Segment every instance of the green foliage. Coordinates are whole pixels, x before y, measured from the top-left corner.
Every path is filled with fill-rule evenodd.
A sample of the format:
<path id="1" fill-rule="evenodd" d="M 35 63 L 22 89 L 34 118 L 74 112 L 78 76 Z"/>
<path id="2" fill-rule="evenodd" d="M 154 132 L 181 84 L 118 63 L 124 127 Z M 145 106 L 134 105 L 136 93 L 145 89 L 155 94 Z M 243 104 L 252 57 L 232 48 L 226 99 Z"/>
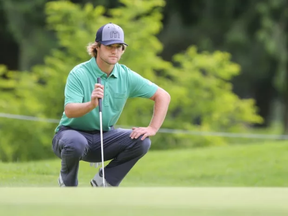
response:
<path id="1" fill-rule="evenodd" d="M 275 109 L 275 100 L 280 102 L 283 107 L 288 107 L 288 103 L 286 104 L 288 92 L 285 84 L 288 76 L 287 69 L 287 21 L 287 1 L 283 0 L 246 1 L 236 0 L 224 0 L 220 3 L 217 1 L 206 0 L 196 1 L 189 1 L 183 7 L 178 1 L 170 0 L 166 0 L 165 14 L 169 14 L 164 18 L 164 29 L 159 36 L 164 45 L 164 51 L 161 55 L 167 59 L 171 58 L 173 54 L 183 50 L 189 44 L 196 44 L 198 49 L 202 51 L 214 51 L 219 49 L 231 53 L 233 57 L 233 61 L 241 65 L 242 70 L 240 75 L 233 78 L 233 91 L 242 98 L 247 98 L 252 96 L 256 101 L 260 111 L 259 114 L 266 120 L 258 126 L 266 127 L 271 125 L 275 121 L 285 121 L 283 125 L 287 127 L 286 121 L 287 117 L 283 116 L 287 109 L 280 112 Z"/>
<path id="2" fill-rule="evenodd" d="M 276 88 L 283 94 L 286 89 L 286 78 L 288 75 L 287 68 L 287 54 L 288 56 L 287 47 L 283 44 L 287 44 L 287 39 L 286 32 L 288 26 L 284 24 L 288 17 L 287 12 L 282 12 L 283 8 L 287 7 L 287 2 L 283 0 L 269 0 L 257 4 L 257 13 L 261 15 L 261 23 L 260 28 L 257 32 L 257 37 L 263 44 L 268 54 L 274 58 L 278 60 L 278 68 L 275 68 L 275 73 L 276 75 L 273 81 Z"/>
<path id="3" fill-rule="evenodd" d="M 13 0 L 5 1 L 3 0 L 2 2 L 4 10 L 3 14 L 7 20 L 7 27 L 9 31 L 17 43 L 19 47 L 19 62 L 15 63 L 19 66 L 20 70 L 29 70 L 34 64 L 38 64 L 43 62 L 43 56 L 49 53 L 50 48 L 56 46 L 55 42 L 55 38 L 53 35 L 53 33 L 44 28 L 45 22 L 45 15 L 44 11 L 45 3 L 50 0 L 43 0 L 23 1 Z"/>
<path id="4" fill-rule="evenodd" d="M 129 45 L 120 63 L 125 64 L 138 73 L 154 82 L 168 91 L 172 98 L 170 109 L 163 126 L 167 128 L 208 131 L 213 130 L 238 131 L 243 130 L 247 124 L 261 122 L 261 118 L 256 113 L 253 100 L 240 100 L 236 95 L 232 93 L 231 78 L 239 74 L 240 69 L 238 65 L 230 61 L 230 55 L 219 51 L 212 53 L 198 53 L 195 47 L 189 47 L 185 53 L 175 55 L 173 64 L 162 59 L 157 55 L 162 51 L 162 45 L 156 36 L 161 29 L 161 9 L 164 5 L 164 0 L 144 1 L 132 1 L 124 0 L 125 6 L 107 11 L 101 6 L 94 7 L 89 3 L 82 7 L 67 1 L 48 2 L 46 8 L 48 27 L 56 33 L 61 49 L 54 49 L 51 55 L 44 58 L 45 64 L 33 67 L 31 72 L 20 73 L 14 72 L 4 72 L 11 75 L 10 79 L 12 87 L 10 91 L 4 93 L 6 100 L 0 100 L 0 111 L 18 114 L 60 119 L 63 111 L 64 93 L 64 88 L 67 76 L 71 69 L 77 64 L 90 59 L 85 49 L 89 42 L 93 42 L 98 28 L 104 24 L 110 22 L 116 23 L 123 27 L 126 41 Z M 0 125 L 1 131 L 1 160 L 6 161 L 35 159 L 49 157 L 52 151 L 47 152 L 48 147 L 50 147 L 55 125 L 46 123 L 24 122 L 19 123 L 15 121 L 1 119 Z M 157 134 L 153 139 L 153 149 L 161 148 L 184 147 L 212 145 L 225 145 L 225 139 L 212 137 L 200 137 L 192 139 L 186 135 L 172 134 Z M 153 109 L 153 102 L 146 99 L 134 99 L 128 101 L 124 111 L 118 123 L 120 125 L 131 125 L 146 126 L 150 121 Z M 103 15 L 107 12 L 109 17 Z M 2 74 L 5 69 L 1 68 Z"/>
<path id="5" fill-rule="evenodd" d="M 47 123 L 35 122 L 4 118 L 0 118 L 0 161 L 11 161 L 48 158 L 51 157 L 51 136 L 53 135 L 53 131 L 51 131 L 51 125 Z M 6 79 L 0 79 L 0 88 L 1 92 L 0 103 L 0 112 L 3 113 L 24 114 L 30 116 L 41 117 L 45 116 L 42 111 L 46 103 L 42 103 L 41 98 L 35 97 L 35 92 L 44 87 L 37 84 L 37 79 L 35 75 L 23 72 L 23 73 L 8 71 L 5 67 L 1 66 L 0 69 L 0 76 L 5 75 Z"/>
<path id="6" fill-rule="evenodd" d="M 239 67 L 237 64 L 230 62 L 230 56 L 228 53 L 224 53 L 217 51 L 211 54 L 206 52 L 198 53 L 195 47 L 191 47 L 183 54 L 178 54 L 173 58 L 180 66 L 174 69 L 175 79 L 174 83 L 180 83 L 177 87 L 172 89 L 176 98 L 177 102 L 173 104 L 171 108 L 177 110 L 182 110 L 176 114 L 177 119 L 184 121 L 189 119 L 189 122 L 194 122 L 200 118 L 201 126 L 202 128 L 210 130 L 228 130 L 238 129 L 238 127 L 242 127 L 244 122 L 249 123 L 261 122 L 261 118 L 255 114 L 255 110 L 252 100 L 240 100 L 232 91 L 232 87 L 229 81 L 231 78 L 239 73 Z M 184 109 L 189 106 L 192 109 Z"/>
<path id="7" fill-rule="evenodd" d="M 171 74 L 173 74 L 172 82 L 168 83 L 164 86 L 168 91 L 172 97 L 172 101 L 170 107 L 164 126 L 168 128 L 205 131 L 230 131 L 228 132 L 244 131 L 247 124 L 254 123 L 259 123 L 263 120 L 257 115 L 253 100 L 249 99 L 243 100 L 239 99 L 232 91 L 232 87 L 229 81 L 234 76 L 240 73 L 239 65 L 231 62 L 229 54 L 218 51 L 211 54 L 206 52 L 198 53 L 196 48 L 193 46 L 188 48 L 186 52 L 182 54 L 178 54 L 174 56 L 174 60 L 177 66 L 169 69 Z M 164 141 L 161 147 L 164 148 L 170 143 L 173 147 L 186 146 L 221 145 L 227 144 L 226 138 L 216 137 L 193 137 L 185 135 L 179 135 L 171 137 L 173 135 L 161 135 Z M 170 142 L 174 139 L 174 144 Z"/>

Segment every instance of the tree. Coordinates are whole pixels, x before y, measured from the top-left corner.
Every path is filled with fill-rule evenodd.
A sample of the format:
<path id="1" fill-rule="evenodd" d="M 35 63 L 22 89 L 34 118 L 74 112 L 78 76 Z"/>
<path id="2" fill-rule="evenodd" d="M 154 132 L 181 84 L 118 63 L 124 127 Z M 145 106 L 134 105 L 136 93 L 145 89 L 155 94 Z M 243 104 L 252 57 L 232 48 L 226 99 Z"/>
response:
<path id="1" fill-rule="evenodd" d="M 288 53 L 288 40 L 287 36 L 288 28 L 287 20 L 288 16 L 287 9 L 288 4 L 287 1 L 281 0 L 269 0 L 264 2 L 260 2 L 257 6 L 257 11 L 261 18 L 261 27 L 257 33 L 258 38 L 263 44 L 265 49 L 275 63 L 273 69 L 274 79 L 271 80 L 274 87 L 277 89 L 280 101 L 284 104 L 283 114 L 283 122 L 284 128 L 283 132 L 288 135 L 288 87 L 287 83 L 288 73 L 288 63 L 287 59 Z"/>
<path id="2" fill-rule="evenodd" d="M 254 98 L 259 109 L 259 113 L 265 120 L 260 124 L 255 125 L 265 127 L 270 126 L 273 109 L 273 104 L 279 93 L 274 81 L 272 80 L 284 80 L 282 76 L 278 76 L 276 71 L 278 67 L 280 58 L 271 55 L 267 49 L 267 45 L 276 48 L 279 56 L 286 47 L 283 44 L 282 39 L 280 35 L 285 35 L 284 25 L 286 10 L 285 1 L 279 0 L 252 1 L 242 0 L 230 0 L 212 1 L 208 0 L 198 1 L 191 1 L 181 5 L 177 0 L 167 0 L 167 5 L 164 11 L 164 27 L 158 38 L 163 42 L 165 48 L 161 54 L 166 60 L 170 60 L 174 54 L 185 50 L 187 46 L 193 44 L 197 46 L 200 51 L 208 51 L 223 50 L 232 54 L 231 60 L 241 65 L 241 74 L 232 78 L 233 87 L 233 91 L 242 98 Z M 263 38 L 263 24 L 269 25 L 269 32 L 264 43 Z M 262 38 L 258 37 L 260 32 Z M 275 16 L 276 20 L 270 16 Z M 279 45 L 274 46 L 275 42 Z"/>
<path id="3" fill-rule="evenodd" d="M 168 90 L 172 97 L 171 106 L 163 127 L 181 129 L 195 129 L 203 131 L 217 130 L 236 131 L 244 130 L 246 125 L 252 123 L 258 123 L 262 120 L 256 113 L 256 109 L 252 100 L 242 100 L 233 93 L 230 79 L 240 73 L 240 66 L 230 61 L 230 54 L 218 51 L 213 53 L 204 52 L 199 53 L 195 47 L 189 47 L 185 52 L 175 55 L 174 62 L 165 61 L 159 55 L 163 48 L 156 36 L 161 29 L 161 10 L 165 4 L 164 0 L 144 1 L 137 1 L 121 0 L 124 6 L 106 11 L 104 7 L 100 6 L 95 7 L 89 3 L 82 7 L 67 1 L 50 2 L 46 4 L 47 22 L 51 30 L 55 31 L 60 48 L 53 50 L 51 54 L 44 59 L 45 64 L 34 66 L 29 73 L 5 72 L 11 73 L 14 78 L 13 91 L 7 98 L 6 107 L 0 106 L 0 112 L 9 109 L 14 104 L 14 113 L 29 114 L 36 116 L 54 118 L 60 118 L 63 112 L 64 96 L 63 92 L 66 79 L 69 72 L 75 65 L 89 59 L 88 55 L 85 50 L 87 43 L 94 41 L 96 30 L 105 23 L 112 22 L 121 25 L 125 32 L 125 39 L 129 45 L 120 63 L 128 65 L 131 69 Z M 43 124 L 36 124 L 32 127 L 16 127 L 8 123 L 5 132 L 5 137 L 2 141 L 8 149 L 8 142 L 21 143 L 22 137 L 33 134 L 35 139 L 26 145 L 32 146 L 39 145 L 39 141 L 44 142 L 42 146 L 49 146 L 55 125 Z M 118 124 L 123 125 L 148 125 L 152 114 L 152 103 L 143 99 L 128 100 Z M 226 144 L 225 139 L 202 137 L 192 140 L 177 134 L 165 135 L 159 134 L 151 139 L 157 143 L 152 148 L 162 148 L 190 146 L 218 145 Z M 15 149 L 10 149 L 7 153 L 6 160 L 16 159 L 19 152 Z M 35 156 L 28 153 L 19 159 L 35 159 Z M 9 127 L 16 133 L 18 137 L 12 137 L 12 131 Z M 0 127 L 4 129 L 4 124 L 0 123 Z M 103 15 L 109 13 L 109 17 Z"/>

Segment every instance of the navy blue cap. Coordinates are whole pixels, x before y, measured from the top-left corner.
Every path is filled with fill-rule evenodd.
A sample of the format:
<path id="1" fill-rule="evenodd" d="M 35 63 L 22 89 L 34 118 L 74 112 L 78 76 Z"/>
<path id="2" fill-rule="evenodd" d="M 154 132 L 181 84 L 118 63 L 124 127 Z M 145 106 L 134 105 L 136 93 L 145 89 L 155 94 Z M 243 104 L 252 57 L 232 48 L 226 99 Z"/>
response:
<path id="1" fill-rule="evenodd" d="M 95 41 L 105 45 L 118 44 L 124 44 L 128 46 L 124 41 L 124 32 L 121 27 L 115 24 L 111 23 L 104 25 L 98 29 L 97 34 L 96 32 L 96 37 Z"/>

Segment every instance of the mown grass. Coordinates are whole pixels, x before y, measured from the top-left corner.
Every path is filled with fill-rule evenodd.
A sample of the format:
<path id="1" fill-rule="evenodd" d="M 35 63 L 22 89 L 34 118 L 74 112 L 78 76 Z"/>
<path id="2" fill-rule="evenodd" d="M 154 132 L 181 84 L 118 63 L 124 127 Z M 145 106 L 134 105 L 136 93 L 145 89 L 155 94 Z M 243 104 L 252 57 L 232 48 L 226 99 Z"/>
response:
<path id="1" fill-rule="evenodd" d="M 236 186 L 243 187 L 284 187 L 288 186 L 288 174 L 287 170 L 288 158 L 288 141 L 277 141 L 269 143 L 261 144 L 240 145 L 180 150 L 151 151 L 141 159 L 122 182 L 121 186 L 126 187 L 144 187 L 148 186 L 159 187 L 181 186 L 204 187 L 232 187 Z M 60 159 L 56 158 L 51 160 L 29 162 L 23 163 L 0 163 L 0 185 L 14 187 L 46 187 L 57 186 L 57 180 L 60 168 Z M 90 167 L 89 163 L 81 162 L 79 173 L 79 187 L 89 187 L 89 181 L 97 171 L 97 169 Z"/>
<path id="2" fill-rule="evenodd" d="M 79 173 L 79 188 L 59 188 L 57 183 L 60 167 L 60 159 L 19 163 L 0 163 L 0 214 L 7 216 L 61 216 L 65 215 L 74 216 L 82 215 L 129 216 L 144 216 L 148 215 L 157 216 L 170 216 L 174 215 L 189 216 L 253 216 L 257 215 L 266 216 L 276 215 L 281 216 L 288 216 L 288 188 L 284 188 L 288 185 L 287 161 L 288 141 L 280 141 L 262 144 L 238 145 L 229 146 L 180 150 L 151 151 L 143 158 L 137 164 L 126 177 L 120 188 L 90 188 L 89 180 L 98 171 L 85 162 L 81 162 Z"/>
<path id="3" fill-rule="evenodd" d="M 82 215 L 129 216 L 145 216 L 149 215 L 158 216 L 222 216 L 253 216 L 257 215 L 266 216 L 286 216 L 288 212 L 287 200 L 288 196 L 288 189 L 278 188 L 223 188 L 163 187 L 149 187 L 141 188 L 137 187 L 107 188 L 77 188 L 77 190 L 70 188 L 30 188 L 27 187 L 23 188 L 0 188 L 0 209 L 1 215 L 10 216 L 29 216 L 33 215 L 42 216 L 61 216 L 65 215 L 74 216 Z"/>

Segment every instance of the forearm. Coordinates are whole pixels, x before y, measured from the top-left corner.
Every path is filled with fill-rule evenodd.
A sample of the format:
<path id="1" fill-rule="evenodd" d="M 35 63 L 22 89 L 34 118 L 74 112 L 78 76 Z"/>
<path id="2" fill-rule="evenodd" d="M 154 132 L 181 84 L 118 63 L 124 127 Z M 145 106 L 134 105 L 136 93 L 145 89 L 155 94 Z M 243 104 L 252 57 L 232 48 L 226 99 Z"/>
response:
<path id="1" fill-rule="evenodd" d="M 80 117 L 88 113 L 95 108 L 93 106 L 90 101 L 85 103 L 70 103 L 65 106 L 65 115 L 69 118 L 75 118 Z"/>
<path id="2" fill-rule="evenodd" d="M 160 94 L 157 94 L 157 95 L 154 100 L 155 101 L 153 115 L 150 123 L 149 126 L 153 128 L 157 131 L 159 130 L 163 123 L 165 119 L 170 101 L 170 95 L 165 91 L 161 89 Z"/>

